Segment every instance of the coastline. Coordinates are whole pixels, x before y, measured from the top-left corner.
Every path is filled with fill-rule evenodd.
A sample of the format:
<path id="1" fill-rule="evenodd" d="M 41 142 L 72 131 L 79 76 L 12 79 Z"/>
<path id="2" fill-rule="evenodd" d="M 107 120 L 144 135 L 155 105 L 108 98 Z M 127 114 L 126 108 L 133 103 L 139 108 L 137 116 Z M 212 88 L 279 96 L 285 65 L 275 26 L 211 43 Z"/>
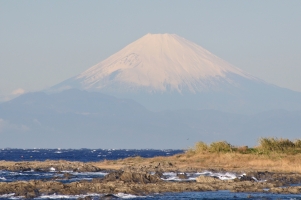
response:
<path id="1" fill-rule="evenodd" d="M 150 158 L 132 157 L 124 159 L 114 160 L 107 160 L 100 162 L 74 162 L 62 160 L 56 161 L 49 160 L 43 161 L 18 162 L 4 161 L 0 161 L 0 170 L 13 171 L 48 171 L 54 170 L 58 173 L 64 173 L 68 179 L 68 172 L 97 172 L 101 171 L 109 174 L 102 179 L 96 178 L 89 181 L 82 180 L 70 183 L 62 183 L 56 180 L 34 180 L 26 181 L 0 182 L 0 194 L 2 195 L 14 193 L 15 195 L 22 196 L 26 198 L 33 198 L 40 194 L 63 194 L 68 195 L 96 193 L 109 194 L 123 193 L 128 194 L 143 195 L 156 193 L 198 191 L 209 191 L 228 190 L 232 192 L 249 192 L 293 194 L 297 194 L 301 193 L 301 189 L 300 159 L 300 155 L 267 155 L 258 155 L 236 154 L 231 153 L 191 155 L 185 153 L 167 157 L 158 157 Z M 203 172 L 201 171 L 221 172 L 244 173 L 244 176 L 230 180 L 221 180 L 216 177 L 202 178 L 191 181 L 166 181 L 162 180 L 163 173 L 170 172 L 176 172 L 181 180 L 180 174 L 185 175 L 186 173 Z M 289 163 L 290 167 L 285 168 Z"/>

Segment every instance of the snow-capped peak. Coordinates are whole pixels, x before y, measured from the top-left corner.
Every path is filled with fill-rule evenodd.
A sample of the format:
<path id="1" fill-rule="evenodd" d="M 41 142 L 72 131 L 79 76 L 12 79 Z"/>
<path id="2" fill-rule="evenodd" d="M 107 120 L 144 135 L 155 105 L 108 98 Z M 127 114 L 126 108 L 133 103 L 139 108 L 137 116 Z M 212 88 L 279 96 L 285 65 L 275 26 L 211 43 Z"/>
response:
<path id="1" fill-rule="evenodd" d="M 200 91 L 206 90 L 213 83 L 215 79 L 222 80 L 229 83 L 233 80 L 227 79 L 227 74 L 233 74 L 241 76 L 245 78 L 252 79 L 252 77 L 209 52 L 205 49 L 198 45 L 174 34 L 148 34 L 127 46 L 118 52 L 75 77 L 75 80 L 78 81 L 83 89 L 99 90 L 118 87 L 118 85 L 122 86 L 123 90 L 135 90 L 138 88 L 147 88 L 148 91 L 158 91 L 163 92 L 168 90 L 181 92 L 184 89 L 194 93 Z"/>

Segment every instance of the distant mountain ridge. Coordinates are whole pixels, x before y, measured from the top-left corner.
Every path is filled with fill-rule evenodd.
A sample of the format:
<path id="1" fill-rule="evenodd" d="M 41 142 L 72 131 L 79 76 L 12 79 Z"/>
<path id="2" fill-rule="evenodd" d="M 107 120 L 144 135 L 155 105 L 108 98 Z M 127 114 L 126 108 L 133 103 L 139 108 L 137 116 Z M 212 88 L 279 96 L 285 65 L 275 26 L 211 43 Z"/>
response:
<path id="1" fill-rule="evenodd" d="M 83 90 L 100 92 L 122 98 L 133 99 L 147 108 L 154 111 L 168 110 L 189 109 L 195 110 L 210 109 L 238 113 L 256 113 L 275 109 L 296 110 L 301 110 L 301 93 L 278 87 L 267 83 L 235 67 L 196 44 L 174 34 L 147 34 L 108 58 L 83 72 L 78 75 L 50 88 L 48 92 L 58 92 L 72 88 Z"/>
<path id="2" fill-rule="evenodd" d="M 155 112 L 149 111 L 139 104 L 131 100 L 117 98 L 97 92 L 90 92 L 73 89 L 54 94 L 46 94 L 42 92 L 30 93 L 21 96 L 11 101 L 0 104 L 0 132 L 1 138 L 0 147 L 29 148 L 84 148 L 156 148 L 163 149 L 172 148 L 177 149 L 190 147 L 196 142 L 200 140 L 207 142 L 222 140 L 228 141 L 232 144 L 254 145 L 259 137 L 269 136 L 286 137 L 293 139 L 300 137 L 301 123 L 301 111 L 293 111 L 275 110 L 252 115 L 233 114 L 214 110 L 186 110 Z"/>

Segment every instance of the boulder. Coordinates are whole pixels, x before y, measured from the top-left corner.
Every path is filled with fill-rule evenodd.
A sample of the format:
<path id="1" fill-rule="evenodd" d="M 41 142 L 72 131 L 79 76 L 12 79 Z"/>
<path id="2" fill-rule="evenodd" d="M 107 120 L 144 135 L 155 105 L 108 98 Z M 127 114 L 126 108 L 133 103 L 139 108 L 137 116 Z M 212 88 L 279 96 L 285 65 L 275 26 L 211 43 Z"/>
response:
<path id="1" fill-rule="evenodd" d="M 120 177 L 123 173 L 123 171 L 114 171 L 116 172 L 112 172 L 106 175 L 103 180 L 106 181 L 116 181 L 120 179 Z"/>
<path id="2" fill-rule="evenodd" d="M 105 176 L 103 180 L 106 181 L 121 181 L 129 183 L 144 183 L 142 184 L 151 183 L 156 183 L 162 181 L 157 175 L 153 175 L 146 173 L 142 173 L 123 171 L 118 171 L 110 173 L 109 174 Z"/>
<path id="3" fill-rule="evenodd" d="M 147 183 L 154 183 L 159 182 L 162 180 L 156 176 L 148 174 L 149 173 L 141 173 L 123 172 L 120 178 L 120 180 L 125 182 L 140 183 L 146 184 Z"/>
<path id="4" fill-rule="evenodd" d="M 177 174 L 178 178 L 181 179 L 188 179 L 188 177 L 186 173 L 180 173 L 182 174 Z"/>

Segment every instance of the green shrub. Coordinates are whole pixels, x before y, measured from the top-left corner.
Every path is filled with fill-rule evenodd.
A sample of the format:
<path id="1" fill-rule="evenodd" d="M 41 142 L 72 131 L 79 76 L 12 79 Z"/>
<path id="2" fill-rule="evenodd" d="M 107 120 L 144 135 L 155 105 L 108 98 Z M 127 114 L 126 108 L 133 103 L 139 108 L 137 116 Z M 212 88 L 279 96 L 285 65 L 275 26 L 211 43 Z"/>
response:
<path id="1" fill-rule="evenodd" d="M 236 147 L 225 141 L 223 141 L 213 142 L 209 145 L 201 141 L 196 143 L 194 147 L 185 152 L 187 156 L 189 156 L 196 155 L 194 154 L 208 152 L 210 153 L 233 152 L 245 154 L 268 154 L 272 152 L 278 153 L 282 153 L 291 154 L 301 153 L 301 141 L 300 139 L 296 140 L 293 142 L 288 139 L 279 138 L 260 138 L 259 140 L 259 144 L 258 146 L 253 148 L 249 148 L 248 146 L 238 146 Z"/>
<path id="2" fill-rule="evenodd" d="M 248 146 L 240 146 L 238 147 L 232 148 L 232 150 L 237 151 L 237 152 L 245 154 L 249 152 L 249 150 Z"/>
<path id="3" fill-rule="evenodd" d="M 287 139 L 285 139 L 279 138 L 281 139 L 275 138 L 260 138 L 259 141 L 259 147 L 257 147 L 265 152 L 285 152 L 290 151 L 295 149 L 296 145 L 291 141 Z"/>
<path id="4" fill-rule="evenodd" d="M 217 142 L 214 142 L 210 144 L 209 151 L 212 152 L 232 152 L 232 145 L 225 141 L 221 141 Z"/>
<path id="5" fill-rule="evenodd" d="M 294 141 L 295 147 L 296 148 L 301 148 L 301 140 L 299 139 Z"/>
<path id="6" fill-rule="evenodd" d="M 200 141 L 196 143 L 195 146 L 195 151 L 196 153 L 205 152 L 208 150 L 208 145 L 205 143 L 201 141 Z"/>

